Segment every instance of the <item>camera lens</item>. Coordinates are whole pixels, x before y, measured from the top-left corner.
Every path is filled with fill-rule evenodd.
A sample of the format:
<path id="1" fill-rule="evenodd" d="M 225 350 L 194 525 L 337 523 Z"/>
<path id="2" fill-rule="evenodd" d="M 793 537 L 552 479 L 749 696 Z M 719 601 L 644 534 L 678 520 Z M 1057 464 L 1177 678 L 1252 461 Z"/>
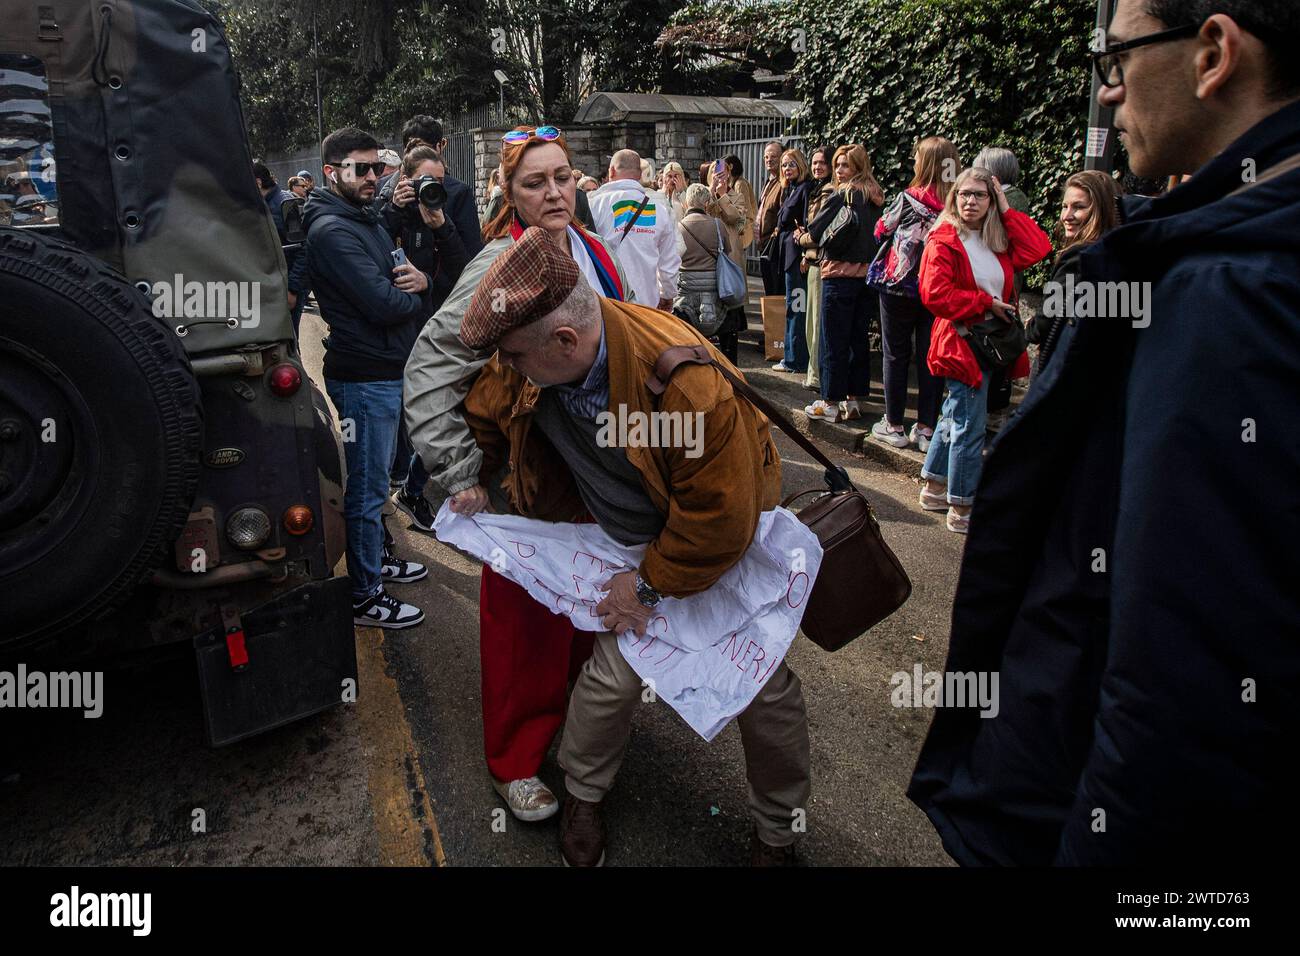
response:
<path id="1" fill-rule="evenodd" d="M 447 196 L 445 189 L 439 181 L 430 175 L 416 179 L 414 186 L 416 197 L 420 204 L 432 211 L 443 209 Z"/>

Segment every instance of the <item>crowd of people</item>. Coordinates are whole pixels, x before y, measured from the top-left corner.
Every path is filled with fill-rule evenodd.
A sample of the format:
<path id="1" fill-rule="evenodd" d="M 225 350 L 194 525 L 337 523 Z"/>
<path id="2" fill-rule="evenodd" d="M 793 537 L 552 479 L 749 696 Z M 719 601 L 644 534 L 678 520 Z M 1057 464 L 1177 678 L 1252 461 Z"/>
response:
<path id="1" fill-rule="evenodd" d="M 615 575 L 596 611 L 609 631 L 593 639 L 485 564 L 479 610 L 485 757 L 493 786 L 521 821 L 553 816 L 561 802 L 536 774 L 560 726 L 567 793 L 559 840 L 567 864 L 598 865 L 607 842 L 600 806 L 622 758 L 639 687 L 611 638 L 644 626 L 660 600 L 708 591 L 751 543 L 758 514 L 778 502 L 781 464 L 764 418 L 736 396 L 714 366 L 690 366 L 661 400 L 709 410 L 705 461 L 605 447 L 594 438 L 594 416 L 614 402 L 656 408 L 639 362 L 673 345 L 700 345 L 733 370 L 744 311 L 721 281 L 757 242 L 765 293 L 786 297 L 785 355 L 775 368 L 820 391 L 806 411 L 811 420 L 857 419 L 870 389 L 870 325 L 880 322 L 886 408 L 872 439 L 925 452 L 919 507 L 945 513 L 947 529 L 969 535 L 953 613 L 950 669 L 1001 672 L 1001 716 L 984 722 L 975 710 L 939 712 L 910 789 L 961 863 L 1073 863 L 1196 858 L 1182 836 L 1205 809 L 1255 815 L 1274 791 L 1272 738 L 1296 724 L 1296 696 L 1267 713 L 1242 703 L 1234 686 L 1277 676 L 1299 610 L 1262 543 L 1286 544 L 1294 526 L 1248 506 L 1261 487 L 1286 489 L 1298 463 L 1280 416 L 1294 406 L 1297 200 L 1300 82 L 1288 53 L 1298 25 L 1292 12 L 1202 12 L 1199 29 L 1170 30 L 1201 8 L 1192 0 L 1165 3 L 1166 20 L 1133 0 L 1121 0 L 1107 49 L 1093 60 L 1139 176 L 1195 176 L 1160 198 L 1122 197 L 1113 176 L 1080 171 L 1061 184 L 1056 246 L 1029 214 L 1014 154 L 991 146 L 965 167 L 953 142 L 935 134 L 918 139 L 909 184 L 887 197 L 861 144 L 763 150 L 766 180 L 754 189 L 735 155 L 705 162 L 692 183 L 678 162 L 655 168 L 631 149 L 615 153 L 601 182 L 574 169 L 562 130 L 547 125 L 507 131 L 480 221 L 471 190 L 444 166 L 441 129 L 429 116 L 410 120 L 394 164 L 367 132 L 345 127 L 324 139 L 323 189 L 305 181 L 308 242 L 291 267 L 290 296 L 313 290 L 328 328 L 325 388 L 355 433 L 346 445 L 348 561 L 358 625 L 414 627 L 424 613 L 386 590 L 428 572 L 397 556 L 382 517 L 391 487 L 416 528 L 433 527 L 424 485 L 432 481 L 461 516 L 495 506 L 547 521 L 595 522 L 616 541 L 648 545 L 641 568 Z M 810 746 L 798 678 L 783 664 L 740 719 L 751 791 L 754 863 L 790 863 L 793 811 L 807 806 Z M 1151 282 L 1160 313 L 1150 327 L 1045 308 L 1022 322 L 1018 296 L 1022 272 L 1047 259 L 1054 282 Z M 985 427 L 1014 380 L 1029 375 L 1026 342 L 1038 347 L 1033 386 L 985 462 Z M 1238 420 L 1257 421 L 1271 456 L 1244 454 Z M 442 183 L 446 201 L 435 209 L 416 199 L 411 183 L 426 175 Z M 1247 820 L 1207 835 L 1202 852 L 1231 852 Z M 1231 523 L 1233 548 L 1207 547 L 1197 528 Z M 1231 590 L 1236 581 L 1276 582 L 1246 608 Z M 282 197 L 263 167 L 257 172 L 273 214 Z M 916 420 L 907 423 L 908 377 L 916 370 Z M 1243 183 L 1244 160 L 1260 171 Z"/>

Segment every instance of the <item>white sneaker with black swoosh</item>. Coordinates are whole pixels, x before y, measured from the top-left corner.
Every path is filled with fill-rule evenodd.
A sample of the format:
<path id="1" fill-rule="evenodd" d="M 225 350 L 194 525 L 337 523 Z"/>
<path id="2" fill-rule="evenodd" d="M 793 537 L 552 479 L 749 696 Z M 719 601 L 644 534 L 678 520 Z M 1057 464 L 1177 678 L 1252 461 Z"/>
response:
<path id="1" fill-rule="evenodd" d="M 382 589 L 377 594 L 358 604 L 353 604 L 354 624 L 358 626 L 371 626 L 389 629 L 402 629 L 417 626 L 424 621 L 424 613 L 419 608 L 399 601 Z"/>

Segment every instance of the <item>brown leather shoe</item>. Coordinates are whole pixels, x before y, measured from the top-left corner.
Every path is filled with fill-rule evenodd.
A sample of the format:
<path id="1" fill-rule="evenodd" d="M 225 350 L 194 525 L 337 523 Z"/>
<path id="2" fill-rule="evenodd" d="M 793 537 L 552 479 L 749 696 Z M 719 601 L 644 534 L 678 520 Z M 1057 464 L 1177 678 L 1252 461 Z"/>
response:
<path id="1" fill-rule="evenodd" d="M 560 848 L 565 865 L 573 867 L 598 867 L 603 865 L 605 857 L 606 834 L 599 802 L 586 801 L 566 792 L 562 813 L 560 836 Z"/>
<path id="2" fill-rule="evenodd" d="M 751 833 L 750 848 L 750 867 L 792 867 L 796 865 L 794 848 L 793 844 L 783 847 L 775 847 L 763 842 L 756 833 Z"/>

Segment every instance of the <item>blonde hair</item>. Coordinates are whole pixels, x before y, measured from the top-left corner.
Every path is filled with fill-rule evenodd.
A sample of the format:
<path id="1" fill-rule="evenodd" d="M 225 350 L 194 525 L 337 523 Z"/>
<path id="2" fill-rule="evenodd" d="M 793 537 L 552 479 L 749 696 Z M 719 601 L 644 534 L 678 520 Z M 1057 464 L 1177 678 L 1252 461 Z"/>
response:
<path id="1" fill-rule="evenodd" d="M 990 250 L 999 254 L 1007 251 L 1009 243 L 997 201 L 997 195 L 993 183 L 993 173 L 981 167 L 972 167 L 961 171 L 946 197 L 943 210 L 935 224 L 935 228 L 945 222 L 952 224 L 956 229 L 959 237 L 965 239 L 971 231 L 962 221 L 958 208 L 958 194 L 964 182 L 973 181 L 983 183 L 988 190 L 990 207 L 986 213 L 979 236 Z"/>
<path id="2" fill-rule="evenodd" d="M 933 188 L 941 200 L 946 202 L 947 198 L 955 183 L 949 180 L 944 173 L 960 168 L 960 158 L 956 146 L 946 138 L 938 136 L 931 136 L 923 139 L 918 142 L 914 152 L 915 157 L 914 176 L 908 187 Z"/>
<path id="3" fill-rule="evenodd" d="M 780 163 L 783 165 L 787 157 L 792 158 L 796 164 L 797 170 L 796 184 L 807 181 L 810 177 L 810 166 L 806 157 L 798 148 L 785 149 L 780 158 Z"/>
<path id="4" fill-rule="evenodd" d="M 876 206 L 882 206 L 884 201 L 883 191 L 874 177 L 868 153 L 861 145 L 845 145 L 836 149 L 831 160 L 832 173 L 841 156 L 846 159 L 852 171 L 852 175 L 848 181 L 835 187 L 846 201 L 851 192 L 858 192 Z"/>

